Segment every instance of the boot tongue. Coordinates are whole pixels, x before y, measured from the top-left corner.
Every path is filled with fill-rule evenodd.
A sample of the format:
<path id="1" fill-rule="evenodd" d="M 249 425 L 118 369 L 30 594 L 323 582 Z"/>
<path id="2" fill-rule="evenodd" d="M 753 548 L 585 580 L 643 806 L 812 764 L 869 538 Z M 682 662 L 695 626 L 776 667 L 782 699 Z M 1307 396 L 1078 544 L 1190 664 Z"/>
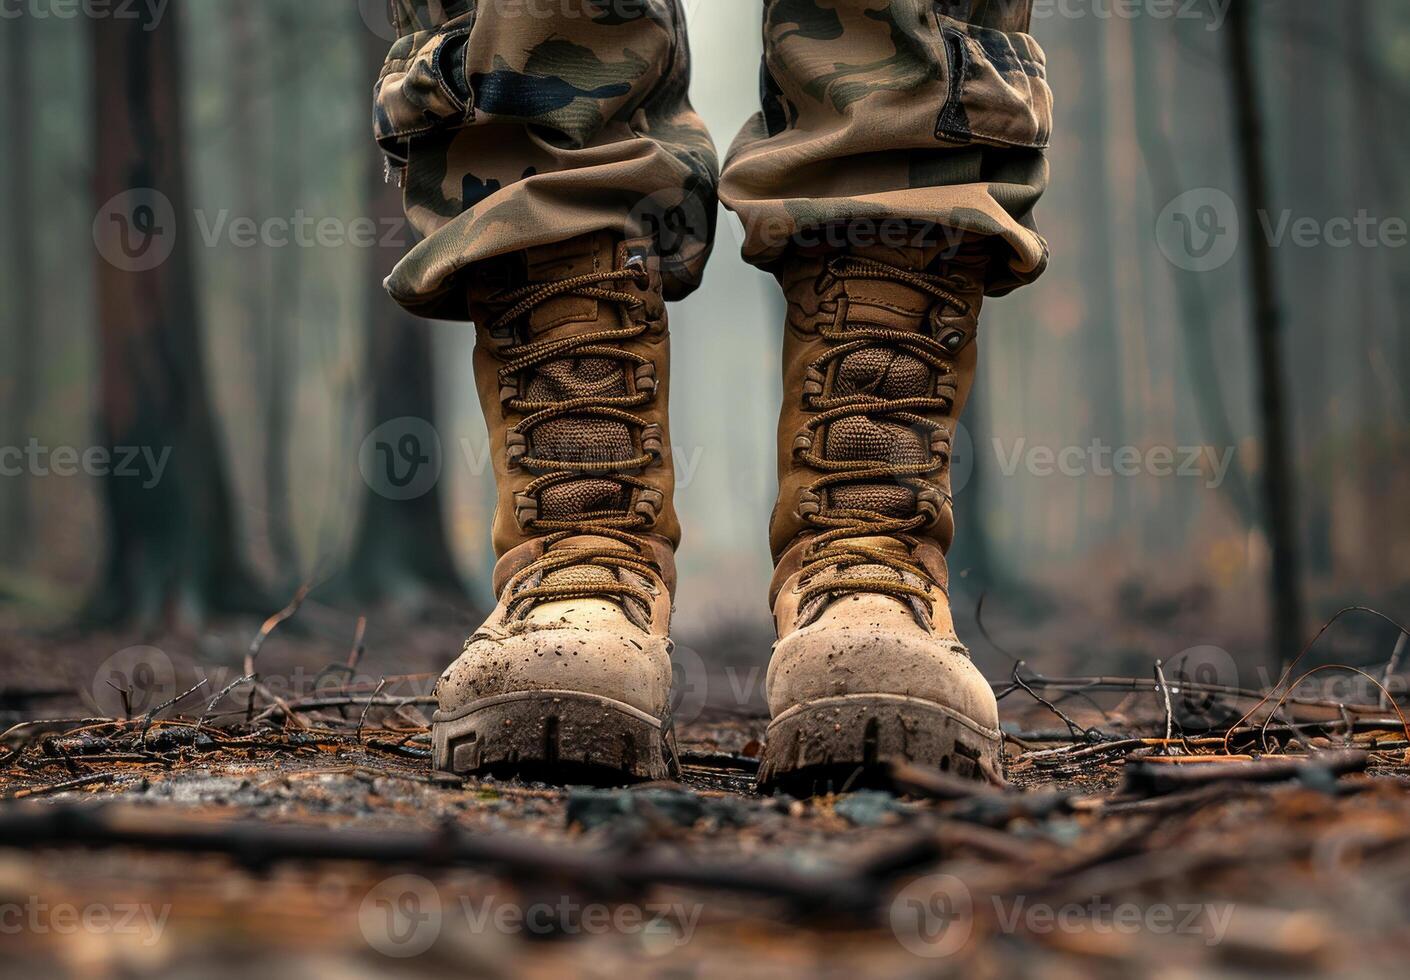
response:
<path id="1" fill-rule="evenodd" d="M 471 295 L 484 305 L 489 321 L 503 314 L 521 291 L 617 268 L 619 252 L 614 235 L 604 232 L 528 249 L 484 270 Z M 533 457 L 566 465 L 615 463 L 633 459 L 638 452 L 628 425 L 619 419 L 574 413 L 540 422 L 530 432 L 528 451 Z M 535 404 L 554 404 L 572 401 L 621 399 L 631 393 L 622 361 L 607 357 L 568 356 L 541 363 L 525 375 L 521 396 Z M 495 332 L 495 343 L 504 344 L 557 340 L 623 326 L 621 305 L 576 295 L 561 295 L 537 302 L 519 324 L 507 324 Z M 628 512 L 632 493 L 620 482 L 605 476 L 585 476 L 551 485 L 538 494 L 540 516 L 553 521 L 575 521 L 592 514 Z M 586 569 L 592 576 L 611 575 L 600 569 Z M 614 282 L 589 285 L 610 290 Z"/>
<path id="2" fill-rule="evenodd" d="M 928 433 L 893 419 L 851 414 L 828 424 L 824 437 L 824 452 L 828 459 L 910 466 L 927 464 L 931 457 Z M 870 347 L 848 354 L 839 362 L 834 379 L 834 394 L 841 397 L 865 395 L 892 400 L 923 398 L 933 394 L 934 384 L 930 366 L 909 353 L 881 347 Z M 914 514 L 915 494 L 908 486 L 896 481 L 839 484 L 827 490 L 831 507 L 865 510 L 901 518 Z"/>
<path id="3" fill-rule="evenodd" d="M 598 233 L 528 250 L 524 261 L 527 283 L 548 283 L 583 275 L 608 271 L 616 267 L 616 248 L 611 234 Z M 563 296 L 547 300 L 535 308 L 528 317 L 529 331 L 535 340 L 546 339 L 546 335 L 571 335 L 573 325 L 619 326 L 620 313 L 615 304 L 601 303 L 595 299 L 573 296 Z M 602 288 L 612 288 L 608 282 Z"/>
<path id="4" fill-rule="evenodd" d="M 848 301 L 847 321 L 851 324 L 883 327 L 890 329 L 917 330 L 925 326 L 925 318 L 936 299 L 931 293 L 900 281 L 857 277 L 847 277 L 843 282 Z M 906 246 L 873 245 L 853 248 L 849 254 L 857 258 L 868 259 L 903 269 L 920 271 L 944 248 L 939 245 L 927 248 Z"/>
<path id="5" fill-rule="evenodd" d="M 897 329 L 916 330 L 926 328 L 926 317 L 937 300 L 932 293 L 905 283 L 888 279 L 846 278 L 845 289 L 849 301 L 848 322 Z M 916 272 L 956 272 L 973 269 L 977 282 L 982 285 L 983 269 L 989 258 L 981 239 L 969 235 L 959 238 L 937 233 L 931 243 L 894 245 L 881 244 L 852 247 L 849 255 Z"/>
<path id="6" fill-rule="evenodd" d="M 820 583 L 835 580 L 840 583 L 850 580 L 865 579 L 878 579 L 884 581 L 899 582 L 903 580 L 902 575 L 893 568 L 880 564 L 862 564 L 848 567 L 844 569 L 833 567 L 822 573 L 819 578 Z M 910 552 L 902 543 L 892 538 L 877 536 L 873 537 L 849 539 L 842 543 L 842 547 L 855 545 L 890 554 L 902 559 L 909 558 Z"/>
<path id="7" fill-rule="evenodd" d="M 571 565 L 543 576 L 543 585 L 608 585 L 619 580 L 612 570 L 601 565 L 585 565 Z M 611 537 L 600 537 L 595 534 L 577 534 L 560 541 L 550 549 L 550 553 L 566 549 L 584 549 L 588 547 L 607 547 L 614 550 L 631 551 L 625 544 Z M 603 604 L 609 601 L 602 599 Z"/>
<path id="8" fill-rule="evenodd" d="M 867 548 L 871 550 L 891 553 L 903 558 L 908 557 L 910 553 L 909 549 L 902 543 L 894 538 L 882 536 L 849 538 L 845 543 Z"/>
<path id="9" fill-rule="evenodd" d="M 963 277 L 968 285 L 947 281 L 937 284 L 977 310 L 988 253 L 983 239 L 934 234 L 931 243 L 855 246 L 848 253 L 852 258 L 878 262 L 897 269 L 934 276 Z M 845 263 L 840 277 L 847 299 L 846 328 L 873 328 L 930 333 L 938 328 L 930 317 L 939 308 L 943 325 L 950 310 L 933 292 L 898 278 L 876 278 L 846 274 Z M 827 459 L 914 467 L 927 465 L 934 456 L 929 431 L 889 417 L 881 418 L 861 414 L 839 418 L 826 426 L 823 450 Z M 933 397 L 935 392 L 934 368 L 913 354 L 890 345 L 880 344 L 853 351 L 841 359 L 835 373 L 833 394 L 837 396 L 867 395 L 893 401 Z M 843 482 L 828 490 L 828 504 L 834 508 L 866 511 L 906 519 L 916 513 L 915 491 L 899 481 Z"/>
<path id="10" fill-rule="evenodd" d="M 610 621 L 619 619 L 625 615 L 631 616 L 620 602 L 604 598 L 565 600 L 543 603 L 528 614 L 529 622 L 547 623 L 569 618 L 585 625 L 605 620 Z M 570 566 L 544 576 L 542 585 L 564 585 L 592 587 L 615 583 L 619 580 L 613 570 L 596 565 L 583 564 Z M 606 537 L 591 535 L 575 535 L 555 544 L 549 552 L 574 548 L 603 547 L 630 552 L 630 548 L 622 542 Z"/>
<path id="11" fill-rule="evenodd" d="M 544 577 L 544 584 L 572 584 L 593 585 L 616 582 L 616 577 L 610 569 L 594 565 L 577 565 L 552 572 Z M 622 542 L 609 538 L 592 535 L 575 535 L 555 544 L 549 551 L 553 552 L 567 549 L 582 548 L 599 548 L 603 547 L 630 553 L 632 549 Z"/>

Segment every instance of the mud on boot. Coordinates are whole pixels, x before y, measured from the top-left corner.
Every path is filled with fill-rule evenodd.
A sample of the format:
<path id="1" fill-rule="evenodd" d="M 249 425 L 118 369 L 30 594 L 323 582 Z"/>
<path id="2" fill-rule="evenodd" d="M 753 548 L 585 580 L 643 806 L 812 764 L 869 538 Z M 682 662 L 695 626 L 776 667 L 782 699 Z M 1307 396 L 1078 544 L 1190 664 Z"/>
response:
<path id="1" fill-rule="evenodd" d="M 899 762 L 919 763 L 976 779 L 999 779 L 1003 756 L 995 696 L 953 631 L 945 556 L 955 533 L 950 484 L 950 450 L 955 427 L 975 376 L 978 320 L 991 253 L 984 240 L 934 229 L 931 238 L 907 238 L 908 246 L 800 250 L 775 270 L 789 303 L 784 352 L 784 401 L 779 430 L 780 492 L 770 529 L 776 567 L 771 592 L 777 637 L 766 680 L 771 716 L 760 775 L 761 787 L 805 794 L 888 784 L 889 766 Z"/>
<path id="2" fill-rule="evenodd" d="M 438 682 L 432 728 L 434 768 L 460 774 L 486 772 L 560 782 L 622 783 L 668 777 L 673 769 L 668 714 L 671 679 L 669 627 L 679 528 L 672 503 L 673 481 L 667 420 L 668 341 L 660 275 L 650 239 L 621 241 L 604 232 L 505 256 L 473 266 L 468 306 L 477 327 L 475 377 L 489 432 L 499 500 L 494 525 L 496 607 Z"/>

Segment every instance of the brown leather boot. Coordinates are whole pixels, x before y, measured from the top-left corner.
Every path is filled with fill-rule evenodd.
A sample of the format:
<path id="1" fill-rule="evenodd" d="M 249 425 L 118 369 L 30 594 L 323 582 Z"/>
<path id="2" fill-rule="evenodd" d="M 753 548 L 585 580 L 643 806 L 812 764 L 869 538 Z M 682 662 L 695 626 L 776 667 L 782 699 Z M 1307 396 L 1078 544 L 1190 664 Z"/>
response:
<path id="1" fill-rule="evenodd" d="M 482 263 L 471 270 L 470 310 L 477 327 L 475 376 L 490 435 L 499 500 L 494 526 L 496 608 L 438 682 L 433 738 L 435 768 L 456 773 L 508 771 L 561 781 L 620 782 L 669 776 L 668 708 L 672 674 L 668 633 L 675 579 L 673 551 L 679 539 L 667 421 L 668 338 L 661 282 L 650 239 L 624 241 L 600 233 Z"/>
<path id="2" fill-rule="evenodd" d="M 975 374 L 977 325 L 990 255 L 982 240 L 958 238 L 946 243 L 796 253 L 777 273 L 789 304 L 784 353 L 784 400 L 779 433 L 780 494 L 770 529 L 776 568 L 770 592 L 778 634 L 766 681 L 771 715 L 760 783 L 808 793 L 883 781 L 889 762 L 914 761 L 978 779 L 1001 771 L 1001 745 L 995 696 L 952 629 L 945 558 L 954 530 L 949 479 L 950 445 Z"/>

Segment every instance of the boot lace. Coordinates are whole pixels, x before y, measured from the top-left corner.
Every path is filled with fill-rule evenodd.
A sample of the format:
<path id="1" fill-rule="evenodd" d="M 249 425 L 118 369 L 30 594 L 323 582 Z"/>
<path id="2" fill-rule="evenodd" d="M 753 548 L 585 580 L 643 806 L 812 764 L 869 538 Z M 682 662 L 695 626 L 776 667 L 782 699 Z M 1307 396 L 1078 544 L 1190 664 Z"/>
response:
<path id="1" fill-rule="evenodd" d="M 571 337 L 519 344 L 506 349 L 498 377 L 502 390 L 520 391 L 520 377 L 556 362 L 572 362 L 582 358 L 604 359 L 630 369 L 637 382 L 625 395 L 585 393 L 574 397 L 533 399 L 516 393 L 503 403 L 508 410 L 525 416 L 510 432 L 512 465 L 540 474 L 520 494 L 537 501 L 546 489 L 586 478 L 607 478 L 629 493 L 634 489 L 656 493 L 650 485 L 631 475 L 660 458 L 660 443 L 639 453 L 627 459 L 593 458 L 594 446 L 580 445 L 580 454 L 559 458 L 533 454 L 533 432 L 556 420 L 608 420 L 622 423 L 631 431 L 649 433 L 652 424 L 630 410 L 650 403 L 655 398 L 654 365 L 644 356 L 615 345 L 644 335 L 650 327 L 645 322 Z M 545 554 L 514 575 L 508 584 L 510 617 L 523 615 L 541 602 L 605 597 L 629 610 L 628 601 L 639 604 L 637 620 L 648 616 L 655 594 L 624 579 L 617 573 L 624 570 L 650 583 L 659 572 L 650 555 L 650 543 L 632 532 L 651 525 L 654 518 L 628 510 L 590 509 L 544 516 L 536 510 L 520 522 L 525 530 L 544 534 Z M 556 297 L 578 297 L 630 307 L 642 305 L 640 297 L 608 285 L 631 279 L 642 289 L 650 282 L 644 262 L 634 258 L 626 267 L 534 284 L 510 292 L 503 298 L 510 306 L 487 326 L 492 333 Z M 566 539 L 584 535 L 604 537 L 629 545 L 630 551 L 604 545 L 553 547 Z"/>
<path id="2" fill-rule="evenodd" d="M 924 603 L 933 614 L 932 591 L 913 581 L 932 582 L 929 572 L 908 556 L 919 540 L 912 534 L 936 520 L 949 495 L 926 478 L 945 470 L 950 461 L 950 432 L 942 422 L 928 415 L 947 414 L 952 410 L 959 378 L 947 349 L 930 334 L 866 324 L 821 326 L 819 334 L 833 345 L 809 365 L 809 376 L 815 380 L 817 393 L 808 398 L 814 412 L 794 449 L 796 459 L 825 474 L 806 488 L 818 505 L 802 515 L 805 523 L 820 530 L 803 553 L 800 606 L 822 597 L 850 593 L 873 593 Z M 935 394 L 911 397 L 885 397 L 866 390 L 826 397 L 821 383 L 832 365 L 858 352 L 910 356 L 931 368 Z M 818 429 L 851 418 L 900 423 L 931 441 L 928 459 L 908 463 L 894 457 L 881 460 L 832 458 L 814 450 Z M 859 256 L 840 256 L 828 261 L 828 272 L 838 278 L 885 280 L 904 284 L 933 296 L 941 306 L 966 317 L 971 307 L 955 293 L 963 280 L 907 269 Z M 824 492 L 841 485 L 896 483 L 914 492 L 915 514 L 900 516 L 862 507 L 823 507 Z M 906 554 L 870 545 L 857 539 L 888 537 L 907 545 Z M 866 566 L 855 576 L 842 574 L 846 569 Z"/>

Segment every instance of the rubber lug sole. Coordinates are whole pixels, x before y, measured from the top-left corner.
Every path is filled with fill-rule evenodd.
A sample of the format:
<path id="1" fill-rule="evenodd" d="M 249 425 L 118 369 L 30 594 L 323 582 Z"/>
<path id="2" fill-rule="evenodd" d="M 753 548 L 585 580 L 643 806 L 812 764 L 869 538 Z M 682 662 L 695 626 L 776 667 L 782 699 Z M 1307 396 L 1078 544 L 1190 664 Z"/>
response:
<path id="1" fill-rule="evenodd" d="M 1002 740 L 999 731 L 985 728 L 957 712 L 930 701 L 895 695 L 848 695 L 811 701 L 785 711 L 769 725 L 759 778 L 761 791 L 780 790 L 799 797 L 869 788 L 893 789 L 889 768 L 895 763 L 911 763 L 934 767 L 960 777 L 990 782 L 1002 779 Z"/>
<path id="2" fill-rule="evenodd" d="M 435 712 L 432 726 L 433 768 L 457 775 L 485 774 L 561 784 L 619 785 L 674 777 L 677 769 L 669 725 L 627 704 L 604 697 L 564 691 L 546 691 L 486 697 L 453 712 Z"/>

